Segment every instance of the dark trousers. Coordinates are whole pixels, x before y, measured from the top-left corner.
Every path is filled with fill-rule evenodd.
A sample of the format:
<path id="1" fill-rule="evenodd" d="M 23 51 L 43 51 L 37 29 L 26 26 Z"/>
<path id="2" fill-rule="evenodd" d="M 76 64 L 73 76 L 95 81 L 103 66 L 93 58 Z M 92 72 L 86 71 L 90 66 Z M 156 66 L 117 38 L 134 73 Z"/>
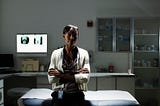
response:
<path id="1" fill-rule="evenodd" d="M 53 100 L 52 98 L 53 106 L 85 106 L 84 93 L 83 92 L 71 93 L 65 93 L 64 91 L 63 96 L 63 98 L 62 99 L 58 99 L 58 92 L 53 92 L 52 94 Z"/>

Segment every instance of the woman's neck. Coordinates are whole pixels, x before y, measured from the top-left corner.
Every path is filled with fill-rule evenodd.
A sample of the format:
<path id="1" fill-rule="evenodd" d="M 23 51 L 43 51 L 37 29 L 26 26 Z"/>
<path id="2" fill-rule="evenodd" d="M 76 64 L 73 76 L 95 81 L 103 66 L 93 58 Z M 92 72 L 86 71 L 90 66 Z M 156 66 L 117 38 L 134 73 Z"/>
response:
<path id="1" fill-rule="evenodd" d="M 68 55 L 70 55 L 71 54 L 74 47 L 75 46 L 67 46 L 66 44 L 65 49 Z"/>

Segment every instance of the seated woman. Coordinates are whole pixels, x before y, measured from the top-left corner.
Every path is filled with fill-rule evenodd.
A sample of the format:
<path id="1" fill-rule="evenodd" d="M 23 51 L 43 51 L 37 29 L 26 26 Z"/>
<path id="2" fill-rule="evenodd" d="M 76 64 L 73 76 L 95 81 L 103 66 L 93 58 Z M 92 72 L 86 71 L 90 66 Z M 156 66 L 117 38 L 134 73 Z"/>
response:
<path id="1" fill-rule="evenodd" d="M 89 56 L 87 51 L 83 49 L 76 46 L 78 39 L 79 36 L 78 31 L 78 27 L 73 25 L 68 25 L 64 27 L 63 32 L 63 36 L 65 43 L 64 47 L 58 49 L 53 51 L 50 62 L 48 73 L 49 82 L 52 84 L 53 90 L 54 92 L 52 93 L 53 101 L 54 106 L 84 106 L 84 95 L 83 91 L 86 91 L 87 89 L 87 83 L 89 79 L 90 66 L 89 61 Z"/>

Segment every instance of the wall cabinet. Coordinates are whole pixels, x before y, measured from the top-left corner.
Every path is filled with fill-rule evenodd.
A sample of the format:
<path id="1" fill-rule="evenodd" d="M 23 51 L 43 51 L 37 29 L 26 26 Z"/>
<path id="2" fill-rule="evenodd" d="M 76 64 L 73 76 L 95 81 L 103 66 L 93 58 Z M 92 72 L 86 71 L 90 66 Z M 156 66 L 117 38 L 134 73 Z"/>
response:
<path id="1" fill-rule="evenodd" d="M 159 68 L 159 19 L 149 18 L 142 18 L 139 19 L 135 19 L 134 22 L 134 53 L 133 51 L 134 57 L 134 73 L 135 73 L 137 78 L 136 81 L 136 87 L 145 88 L 159 88 L 160 86 L 158 80 L 159 82 L 159 77 L 160 73 Z"/>
<path id="2" fill-rule="evenodd" d="M 160 91 L 160 69 L 159 65 L 160 51 L 160 36 L 159 38 L 160 30 L 160 18 L 135 18 L 134 21 L 134 39 L 133 58 L 133 69 L 136 76 L 135 86 L 136 86 L 135 94 L 141 105 L 145 105 L 149 104 L 153 106 L 158 106 L 159 97 L 156 93 Z M 153 102 L 154 99 L 154 104 L 152 104 Z"/>
<path id="3" fill-rule="evenodd" d="M 21 75 L 23 76 L 19 75 L 12 75 L 10 76 L 11 75 L 7 76 L 8 77 L 4 78 L 4 105 L 7 106 L 16 106 L 18 98 L 21 96 L 22 96 L 23 93 L 26 92 L 25 89 L 28 88 L 27 90 L 32 88 L 36 88 L 36 80 L 35 76 L 29 76 L 25 75 L 27 76 L 23 75 L 25 76 Z M 15 89 L 15 88 L 23 88 L 13 92 L 9 92 L 13 89 Z M 22 90 L 22 89 L 24 89 L 24 91 Z"/>
<path id="4" fill-rule="evenodd" d="M 88 85 L 88 89 L 91 90 L 124 90 L 130 92 L 134 97 L 135 93 L 135 77 L 120 77 L 114 76 L 116 77 L 109 76 L 105 76 L 103 77 L 91 77 L 89 82 Z"/>
<path id="5" fill-rule="evenodd" d="M 97 50 L 99 51 L 116 52 L 124 52 L 128 51 L 127 52 L 131 51 L 131 47 L 129 46 L 131 46 L 130 42 L 131 36 L 130 38 L 131 33 L 131 29 L 130 31 L 132 24 L 132 22 L 130 18 L 98 18 L 97 21 Z"/>

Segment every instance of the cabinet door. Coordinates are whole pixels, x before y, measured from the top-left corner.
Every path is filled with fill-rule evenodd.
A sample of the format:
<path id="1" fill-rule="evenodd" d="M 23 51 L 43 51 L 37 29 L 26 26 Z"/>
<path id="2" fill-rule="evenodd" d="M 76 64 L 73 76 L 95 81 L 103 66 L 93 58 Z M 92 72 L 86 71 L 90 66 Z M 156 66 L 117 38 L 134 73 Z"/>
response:
<path id="1" fill-rule="evenodd" d="M 51 90 L 51 84 L 49 84 L 47 75 L 43 76 L 37 76 L 37 88 L 50 88 Z"/>
<path id="2" fill-rule="evenodd" d="M 123 52 L 130 51 L 130 42 L 131 28 L 131 19 L 129 18 L 117 18 L 116 21 L 116 51 L 119 52 Z"/>
<path id="3" fill-rule="evenodd" d="M 113 77 L 97 77 L 97 90 L 115 90 L 115 78 Z"/>
<path id="4" fill-rule="evenodd" d="M 96 79 L 98 78 L 95 77 L 90 77 L 90 79 L 88 85 L 88 90 L 98 90 L 96 89 L 97 83 Z"/>
<path id="5" fill-rule="evenodd" d="M 4 102 L 5 106 L 16 106 L 15 104 L 18 98 L 17 97 L 21 95 L 23 92 L 24 94 L 25 88 L 36 88 L 36 77 L 34 76 L 30 76 L 26 75 L 28 76 L 19 75 L 15 76 L 17 75 L 11 75 L 13 76 L 9 76 L 4 79 Z M 15 88 L 18 88 L 16 87 L 21 88 L 23 89 L 24 87 L 24 91 L 20 93 L 17 93 L 17 95 L 11 96 L 9 96 L 8 91 Z M 12 94 L 11 92 L 10 94 Z M 13 94 L 15 94 L 14 92 Z"/>
<path id="6" fill-rule="evenodd" d="M 1 105 L 0 106 L 4 103 L 4 87 L 3 89 L 4 86 L 3 79 L 0 79 L 0 103 Z"/>
<path id="7" fill-rule="evenodd" d="M 112 47 L 113 43 L 113 19 L 111 18 L 100 18 L 98 19 L 97 20 L 97 41 L 98 45 L 97 43 L 98 47 L 98 51 L 113 51 L 113 45 Z"/>
<path id="8" fill-rule="evenodd" d="M 159 75 L 159 20 L 155 18 L 138 18 L 140 19 L 135 19 L 135 23 L 134 26 L 135 30 L 134 35 L 134 73 L 135 73 L 137 77 L 136 82 L 136 87 L 151 88 L 160 86 L 158 85 Z"/>
<path id="9" fill-rule="evenodd" d="M 122 90 L 130 92 L 134 97 L 135 93 L 135 78 L 133 77 L 116 77 L 117 79 L 116 78 L 117 82 L 116 80 L 117 84 L 117 90 Z"/>

